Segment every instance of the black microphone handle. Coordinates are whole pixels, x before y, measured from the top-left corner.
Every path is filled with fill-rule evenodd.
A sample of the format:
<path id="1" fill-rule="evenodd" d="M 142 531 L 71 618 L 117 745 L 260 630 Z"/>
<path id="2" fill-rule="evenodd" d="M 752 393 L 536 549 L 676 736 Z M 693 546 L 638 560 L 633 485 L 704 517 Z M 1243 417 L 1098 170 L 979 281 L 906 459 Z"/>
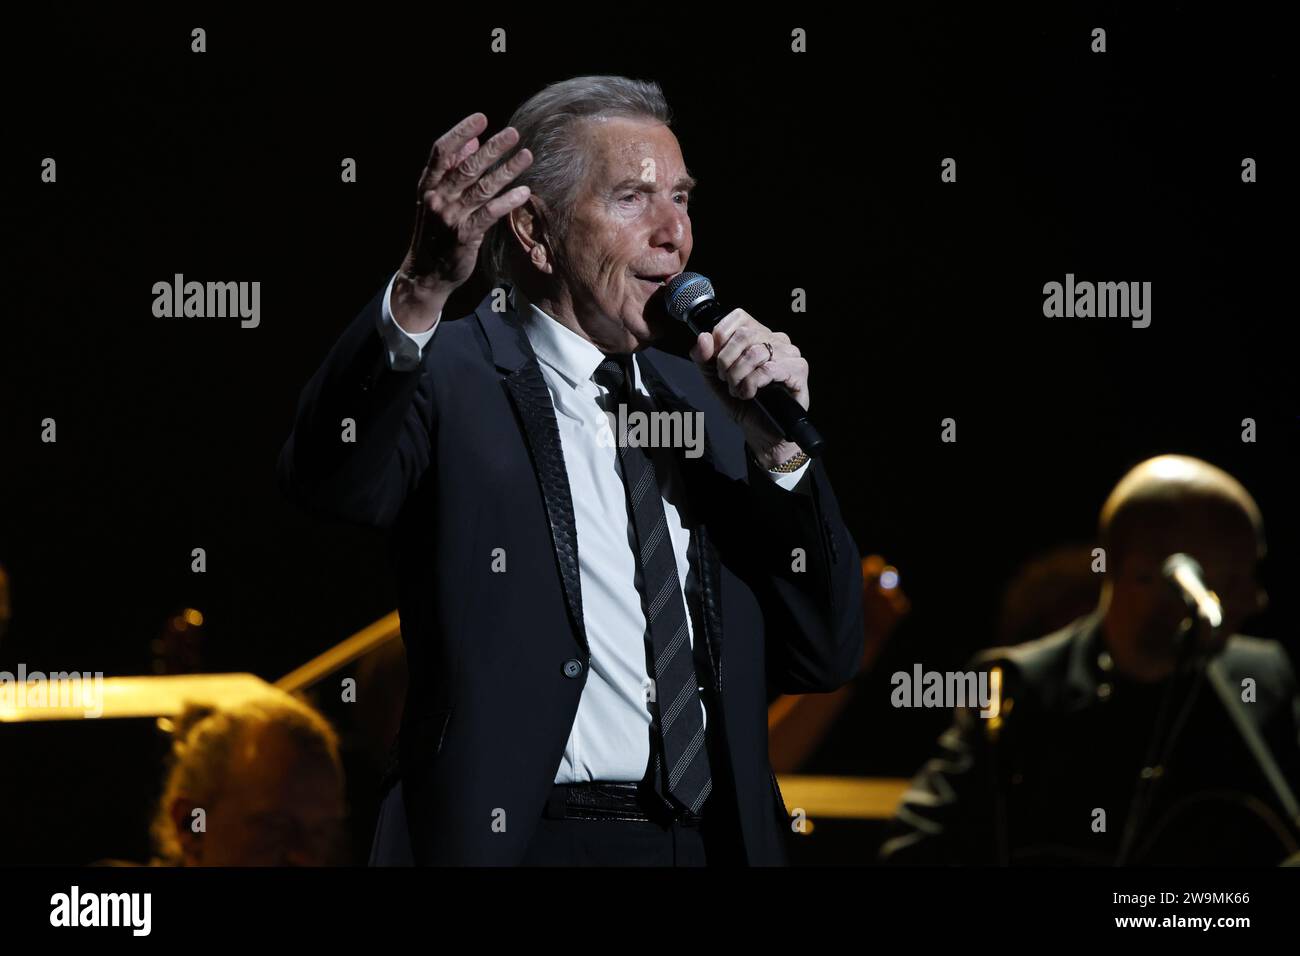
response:
<path id="1" fill-rule="evenodd" d="M 758 389 L 754 402 L 772 425 L 786 440 L 796 443 L 812 458 L 818 458 L 825 449 L 825 440 L 808 418 L 808 413 L 784 387 L 775 381 Z M 710 332 L 732 310 L 724 307 L 714 298 L 693 307 L 684 319 L 696 337 L 703 332 Z"/>

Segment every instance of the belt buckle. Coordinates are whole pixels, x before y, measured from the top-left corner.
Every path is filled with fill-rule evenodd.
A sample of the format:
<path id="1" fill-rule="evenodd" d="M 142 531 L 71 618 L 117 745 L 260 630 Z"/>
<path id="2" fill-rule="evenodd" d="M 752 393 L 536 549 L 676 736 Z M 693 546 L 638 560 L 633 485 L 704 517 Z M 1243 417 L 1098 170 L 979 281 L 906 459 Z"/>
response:
<path id="1" fill-rule="evenodd" d="M 605 820 L 643 822 L 649 819 L 637 800 L 637 785 L 594 781 L 584 785 L 571 785 L 566 788 L 562 814 L 566 819 Z"/>

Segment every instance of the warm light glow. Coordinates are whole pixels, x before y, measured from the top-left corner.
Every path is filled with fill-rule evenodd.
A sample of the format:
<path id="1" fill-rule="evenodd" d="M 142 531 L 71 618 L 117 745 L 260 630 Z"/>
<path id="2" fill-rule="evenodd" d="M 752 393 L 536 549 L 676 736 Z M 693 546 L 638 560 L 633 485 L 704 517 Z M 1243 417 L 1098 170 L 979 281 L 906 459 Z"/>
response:
<path id="1" fill-rule="evenodd" d="M 1188 461 L 1177 456 L 1159 456 L 1148 461 L 1147 466 L 1153 476 L 1166 480 L 1176 480 L 1185 478 L 1193 473 L 1194 469 Z"/>
<path id="2" fill-rule="evenodd" d="M 1002 668 L 994 667 L 989 670 L 989 700 L 987 722 L 987 730 L 991 733 L 995 733 L 1000 729 L 1002 721 Z"/>
<path id="3" fill-rule="evenodd" d="M 811 827 L 814 818 L 861 819 L 887 820 L 891 818 L 910 782 L 906 779 L 854 777 L 837 777 L 791 774 L 778 774 L 778 783 L 788 808 L 805 812 L 804 822 Z"/>
<path id="4" fill-rule="evenodd" d="M 0 686 L 0 723 L 56 720 L 170 717 L 180 714 L 188 703 L 202 703 L 222 707 L 236 706 L 244 701 L 275 693 L 270 685 L 254 675 L 243 673 L 115 677 L 104 678 L 101 674 L 73 689 L 68 681 L 54 694 L 55 686 L 48 680 Z"/>

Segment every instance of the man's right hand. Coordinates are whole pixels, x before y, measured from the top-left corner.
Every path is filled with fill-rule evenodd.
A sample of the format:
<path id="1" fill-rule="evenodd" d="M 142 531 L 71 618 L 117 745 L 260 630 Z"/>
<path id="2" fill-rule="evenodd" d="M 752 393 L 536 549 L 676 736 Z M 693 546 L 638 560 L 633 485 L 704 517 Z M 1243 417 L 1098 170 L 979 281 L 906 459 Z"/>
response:
<path id="1" fill-rule="evenodd" d="M 435 143 L 419 182 L 416 220 L 410 247 L 394 285 L 391 306 L 395 321 L 408 333 L 422 333 L 433 327 L 452 292 L 472 275 L 485 234 L 492 224 L 528 200 L 531 191 L 524 185 L 496 195 L 532 163 L 532 152 L 524 148 L 490 174 L 483 173 L 518 142 L 518 131 L 509 126 L 499 132 L 480 149 L 478 137 L 489 123 L 484 113 L 473 113 L 444 134 Z"/>

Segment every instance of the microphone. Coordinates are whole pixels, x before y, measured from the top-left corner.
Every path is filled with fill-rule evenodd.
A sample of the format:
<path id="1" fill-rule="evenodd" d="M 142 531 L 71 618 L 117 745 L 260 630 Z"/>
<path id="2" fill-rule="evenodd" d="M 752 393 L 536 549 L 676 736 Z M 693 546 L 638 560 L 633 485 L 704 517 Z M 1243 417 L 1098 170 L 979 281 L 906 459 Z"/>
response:
<path id="1" fill-rule="evenodd" d="M 1194 558 L 1184 553 L 1175 553 L 1167 558 L 1162 567 L 1162 575 L 1181 595 L 1188 608 L 1206 621 L 1214 631 L 1224 623 L 1220 599 L 1205 586 L 1203 568 Z"/>
<path id="2" fill-rule="evenodd" d="M 697 273 L 683 272 L 667 282 L 664 291 L 665 308 L 671 317 L 686 324 L 696 336 L 703 332 L 711 332 L 720 321 L 733 310 L 720 304 L 710 281 Z M 754 401 L 775 429 L 788 441 L 797 443 L 805 453 L 814 458 L 820 456 L 825 446 L 824 439 L 808 418 L 808 414 L 789 392 L 777 382 L 770 382 L 758 390 Z"/>

